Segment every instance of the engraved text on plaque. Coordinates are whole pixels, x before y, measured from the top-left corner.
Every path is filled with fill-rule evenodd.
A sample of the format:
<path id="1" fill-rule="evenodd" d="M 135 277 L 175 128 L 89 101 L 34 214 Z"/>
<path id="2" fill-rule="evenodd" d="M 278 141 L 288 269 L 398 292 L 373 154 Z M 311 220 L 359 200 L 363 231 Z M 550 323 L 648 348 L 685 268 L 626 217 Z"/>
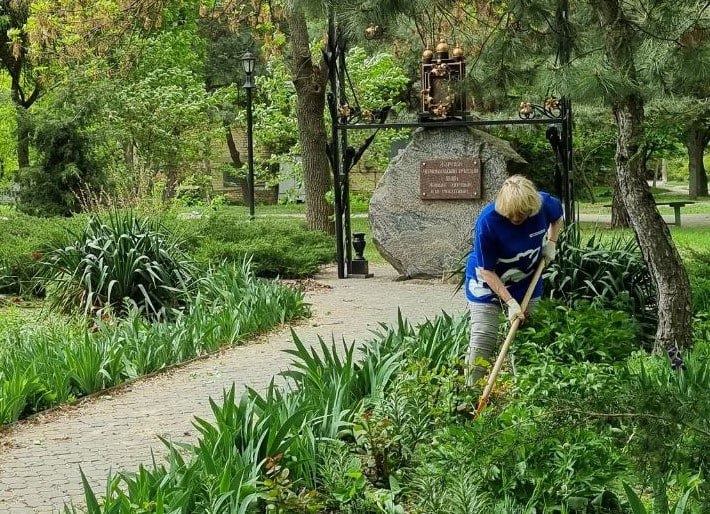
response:
<path id="1" fill-rule="evenodd" d="M 442 200 L 481 199 L 481 167 L 479 158 L 469 158 L 467 159 L 435 159 L 422 161 L 420 171 L 420 196 L 422 200 Z"/>

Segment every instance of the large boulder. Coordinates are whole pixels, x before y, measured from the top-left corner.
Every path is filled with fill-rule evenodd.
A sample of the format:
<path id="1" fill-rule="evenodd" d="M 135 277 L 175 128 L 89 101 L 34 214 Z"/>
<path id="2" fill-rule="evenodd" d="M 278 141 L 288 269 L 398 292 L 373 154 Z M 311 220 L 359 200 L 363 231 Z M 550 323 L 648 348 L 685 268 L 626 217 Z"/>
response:
<path id="1" fill-rule="evenodd" d="M 467 127 L 416 129 L 409 145 L 394 158 L 376 188 L 370 201 L 369 216 L 374 242 L 380 253 L 400 274 L 402 278 L 442 278 L 458 267 L 471 247 L 473 223 L 483 207 L 492 200 L 505 179 L 511 174 L 524 172 L 527 162 L 514 151 L 508 143 L 485 132 Z M 422 163 L 433 159 L 479 159 L 481 167 L 481 194 L 479 199 L 451 199 L 425 200 L 421 199 L 420 182 Z"/>

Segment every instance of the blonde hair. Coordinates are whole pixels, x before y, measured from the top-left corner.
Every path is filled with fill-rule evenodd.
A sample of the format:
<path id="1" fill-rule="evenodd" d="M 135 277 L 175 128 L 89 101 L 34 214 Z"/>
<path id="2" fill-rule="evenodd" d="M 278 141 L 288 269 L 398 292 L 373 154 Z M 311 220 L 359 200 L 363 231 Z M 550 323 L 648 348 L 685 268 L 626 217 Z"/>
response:
<path id="1" fill-rule="evenodd" d="M 508 218 L 516 216 L 532 216 L 538 213 L 541 207 L 542 202 L 537 190 L 532 182 L 528 179 L 521 175 L 513 175 L 506 180 L 498 192 L 495 201 L 495 210 L 500 214 Z"/>

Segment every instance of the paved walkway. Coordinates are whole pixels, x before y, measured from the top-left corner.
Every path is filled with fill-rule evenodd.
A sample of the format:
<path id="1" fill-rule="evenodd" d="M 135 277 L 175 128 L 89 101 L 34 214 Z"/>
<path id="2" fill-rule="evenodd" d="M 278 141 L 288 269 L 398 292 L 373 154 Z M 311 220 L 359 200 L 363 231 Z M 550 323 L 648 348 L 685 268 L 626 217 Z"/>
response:
<path id="1" fill-rule="evenodd" d="M 221 398 L 222 391 L 234 382 L 239 391 L 247 385 L 263 391 L 273 375 L 286 368 L 292 358 L 281 351 L 292 346 L 289 328 L 283 328 L 247 345 L 233 348 L 154 377 L 133 383 L 122 390 L 17 425 L 10 431 L 0 435 L 0 514 L 57 513 L 67 501 L 83 504 L 79 465 L 96 491 L 103 492 L 109 471 L 135 470 L 140 463 L 151 464 L 151 448 L 160 460 L 165 454 L 164 448 L 157 438 L 158 434 L 174 441 L 195 442 L 196 431 L 191 424 L 194 415 L 211 419 L 208 397 Z M 462 312 L 466 306 L 462 293 L 454 294 L 454 286 L 436 281 L 393 281 L 397 274 L 390 266 L 372 266 L 375 278 L 339 280 L 332 268 L 317 277 L 318 282 L 327 286 L 307 293 L 307 299 L 313 306 L 313 317 L 294 328 L 304 342 L 315 343 L 318 336 L 351 342 L 367 340 L 381 322 L 396 322 L 398 307 L 412 323 L 434 317 L 444 310 L 450 313 Z"/>

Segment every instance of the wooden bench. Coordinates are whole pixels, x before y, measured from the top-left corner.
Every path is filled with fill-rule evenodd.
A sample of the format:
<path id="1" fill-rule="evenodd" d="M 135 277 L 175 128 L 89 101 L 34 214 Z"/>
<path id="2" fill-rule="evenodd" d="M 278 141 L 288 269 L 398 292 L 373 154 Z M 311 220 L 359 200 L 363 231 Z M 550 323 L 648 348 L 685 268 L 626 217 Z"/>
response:
<path id="1" fill-rule="evenodd" d="M 684 206 L 690 204 L 694 204 L 694 201 L 672 201 L 668 202 L 655 202 L 655 206 L 669 206 L 673 207 L 674 211 L 674 223 L 669 223 L 677 226 L 681 226 L 681 218 L 680 209 Z M 606 207 L 612 207 L 611 203 L 603 206 Z"/>

